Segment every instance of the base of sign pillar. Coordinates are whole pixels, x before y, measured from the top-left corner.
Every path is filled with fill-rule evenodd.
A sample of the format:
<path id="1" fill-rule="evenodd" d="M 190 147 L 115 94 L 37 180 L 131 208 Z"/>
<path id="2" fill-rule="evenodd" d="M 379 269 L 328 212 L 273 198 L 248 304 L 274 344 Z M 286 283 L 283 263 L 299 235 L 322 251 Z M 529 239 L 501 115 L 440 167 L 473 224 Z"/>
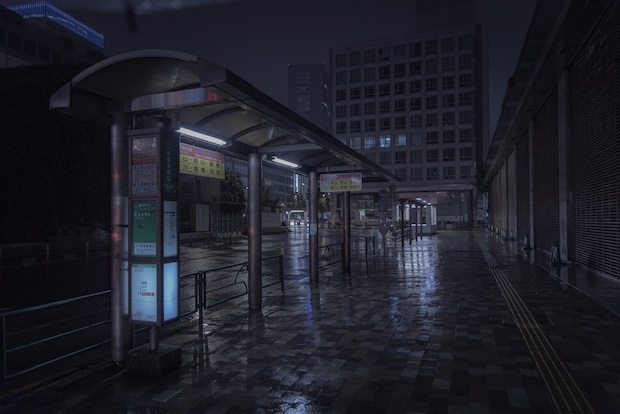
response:
<path id="1" fill-rule="evenodd" d="M 128 352 L 126 362 L 126 367 L 128 372 L 142 375 L 157 376 L 161 376 L 178 369 L 181 365 L 181 347 L 170 345 L 160 343 L 158 350 L 151 351 L 149 343 L 133 349 Z"/>

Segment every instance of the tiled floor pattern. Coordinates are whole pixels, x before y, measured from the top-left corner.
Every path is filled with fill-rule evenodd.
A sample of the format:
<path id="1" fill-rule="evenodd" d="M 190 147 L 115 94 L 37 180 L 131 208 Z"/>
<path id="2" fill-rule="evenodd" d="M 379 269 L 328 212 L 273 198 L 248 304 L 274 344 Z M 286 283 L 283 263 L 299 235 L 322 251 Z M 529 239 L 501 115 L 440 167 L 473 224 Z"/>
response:
<path id="1" fill-rule="evenodd" d="M 183 347 L 183 367 L 161 378 L 135 376 L 101 363 L 0 403 L 0 412 L 159 413 L 551 413 L 555 412 L 543 380 L 496 281 L 478 245 L 474 232 L 452 232 L 426 238 L 401 249 L 398 242 L 378 251 L 373 260 L 366 263 L 357 249 L 351 274 L 343 276 L 338 270 L 323 270 L 319 285 L 309 285 L 306 274 L 288 282 L 284 297 L 276 290 L 264 299 L 262 312 L 248 313 L 246 304 L 207 314 L 206 338 L 198 341 L 196 325 L 162 341 Z M 620 321 L 615 315 L 505 249 L 501 242 L 490 238 L 488 248 L 509 281 L 599 413 L 620 412 Z"/>

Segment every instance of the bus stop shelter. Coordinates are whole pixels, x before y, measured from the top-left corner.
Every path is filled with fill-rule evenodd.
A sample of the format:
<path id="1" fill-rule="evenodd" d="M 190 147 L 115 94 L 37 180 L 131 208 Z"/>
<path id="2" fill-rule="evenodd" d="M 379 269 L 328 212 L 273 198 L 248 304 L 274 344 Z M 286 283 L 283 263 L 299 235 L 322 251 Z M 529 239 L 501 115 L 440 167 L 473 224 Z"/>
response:
<path id="1" fill-rule="evenodd" d="M 181 139 L 193 139 L 196 145 L 248 161 L 248 277 L 250 310 L 260 309 L 262 297 L 261 284 L 261 171 L 263 163 L 309 176 L 309 216 L 310 280 L 318 283 L 318 178 L 321 173 L 363 173 L 364 181 L 400 181 L 397 177 L 347 146 L 331 135 L 259 90 L 222 66 L 196 56 L 176 51 L 146 50 L 126 53 L 106 59 L 86 69 L 58 90 L 50 99 L 50 108 L 84 118 L 101 120 L 111 125 L 112 179 L 111 267 L 112 305 L 112 361 L 124 362 L 126 317 L 123 313 L 123 302 L 126 288 L 123 284 L 123 272 L 128 252 L 127 230 L 129 213 L 127 205 L 129 172 L 128 133 L 146 126 L 163 125 L 174 132 L 181 131 Z M 344 192 L 344 269 L 350 268 L 349 192 Z"/>

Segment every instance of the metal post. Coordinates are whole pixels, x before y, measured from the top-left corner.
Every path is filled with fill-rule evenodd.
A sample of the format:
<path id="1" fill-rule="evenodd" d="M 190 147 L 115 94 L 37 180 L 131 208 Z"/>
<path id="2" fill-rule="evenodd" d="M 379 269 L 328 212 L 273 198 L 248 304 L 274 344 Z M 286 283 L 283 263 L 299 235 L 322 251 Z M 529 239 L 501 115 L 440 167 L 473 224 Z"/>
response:
<path id="1" fill-rule="evenodd" d="M 350 192 L 345 190 L 343 200 L 343 266 L 343 270 L 346 271 L 350 270 L 351 266 L 351 234 L 350 225 L 351 221 L 350 216 Z"/>
<path id="2" fill-rule="evenodd" d="M 111 128 L 111 233 L 110 237 L 111 263 L 111 360 L 118 365 L 123 365 L 125 361 L 128 347 L 128 332 L 129 328 L 128 315 L 128 281 L 126 276 L 128 255 L 128 208 L 127 204 L 128 190 L 128 147 L 126 133 L 125 116 L 115 114 Z"/>
<path id="3" fill-rule="evenodd" d="M 150 351 L 157 351 L 159 348 L 159 328 L 155 326 L 151 326 L 149 332 L 149 337 Z"/>
<path id="4" fill-rule="evenodd" d="M 261 162 L 261 154 L 255 153 L 250 153 L 248 161 L 248 275 L 249 297 L 249 306 L 250 310 L 260 310 L 262 306 L 262 246 L 261 242 L 262 218 L 261 195 L 262 167 Z"/>
<path id="5" fill-rule="evenodd" d="M 309 234 L 310 260 L 310 279 L 311 283 L 318 283 L 319 279 L 318 256 L 318 176 L 316 171 L 311 171 L 309 174 Z"/>
<path id="6" fill-rule="evenodd" d="M 404 199 L 401 199 L 400 202 L 400 210 L 401 230 L 401 247 L 404 247 L 404 240 L 405 236 L 404 227 Z"/>

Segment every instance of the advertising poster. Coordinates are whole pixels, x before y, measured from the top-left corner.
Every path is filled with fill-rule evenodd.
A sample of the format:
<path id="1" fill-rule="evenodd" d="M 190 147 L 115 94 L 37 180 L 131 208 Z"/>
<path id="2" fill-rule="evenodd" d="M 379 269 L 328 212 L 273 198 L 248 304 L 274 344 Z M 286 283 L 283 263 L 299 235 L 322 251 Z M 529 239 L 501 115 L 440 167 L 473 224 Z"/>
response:
<path id="1" fill-rule="evenodd" d="M 163 241 L 164 257 L 170 257 L 178 255 L 178 232 L 177 202 L 166 200 L 163 203 Z"/>
<path id="2" fill-rule="evenodd" d="M 362 191 L 362 173 L 341 173 L 339 174 L 320 174 L 320 192 L 333 192 L 356 191 Z"/>
<path id="3" fill-rule="evenodd" d="M 224 158 L 223 154 L 194 146 L 181 143 L 179 147 L 180 149 L 180 164 L 179 168 L 181 173 L 205 177 L 209 178 L 224 179 L 225 177 Z"/>
<path id="4" fill-rule="evenodd" d="M 131 153 L 132 195 L 155 195 L 157 192 L 157 136 L 133 138 L 132 140 Z"/>
<path id="5" fill-rule="evenodd" d="M 132 202 L 132 221 L 131 225 L 132 233 L 131 238 L 132 256 L 137 257 L 156 257 L 157 226 L 156 207 L 156 200 L 136 200 Z"/>
<path id="6" fill-rule="evenodd" d="M 158 323 L 157 306 L 157 264 L 132 264 L 131 271 L 131 318 L 132 322 Z"/>

